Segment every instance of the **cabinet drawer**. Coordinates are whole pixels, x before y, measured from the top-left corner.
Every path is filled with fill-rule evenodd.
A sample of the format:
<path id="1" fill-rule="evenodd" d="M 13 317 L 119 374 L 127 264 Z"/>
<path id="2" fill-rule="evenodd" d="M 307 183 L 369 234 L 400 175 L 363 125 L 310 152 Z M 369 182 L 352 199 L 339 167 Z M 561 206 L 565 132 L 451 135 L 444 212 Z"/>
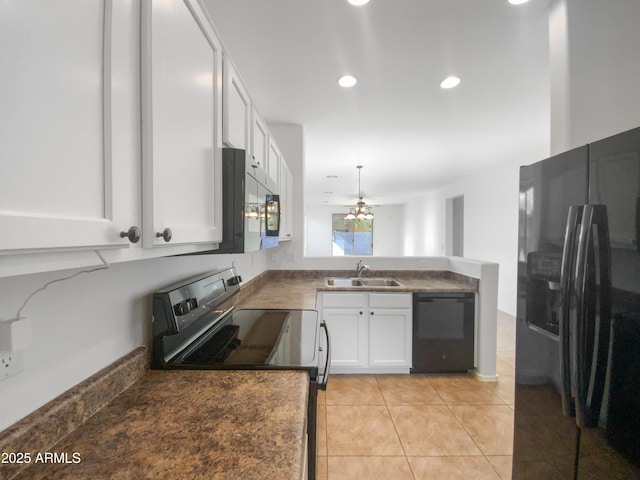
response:
<path id="1" fill-rule="evenodd" d="M 342 308 L 346 307 L 363 308 L 366 306 L 366 293 L 326 293 L 322 295 L 322 304 L 323 308 L 332 307 Z"/>
<path id="2" fill-rule="evenodd" d="M 372 308 L 412 308 L 412 293 L 369 293 L 369 306 Z"/>

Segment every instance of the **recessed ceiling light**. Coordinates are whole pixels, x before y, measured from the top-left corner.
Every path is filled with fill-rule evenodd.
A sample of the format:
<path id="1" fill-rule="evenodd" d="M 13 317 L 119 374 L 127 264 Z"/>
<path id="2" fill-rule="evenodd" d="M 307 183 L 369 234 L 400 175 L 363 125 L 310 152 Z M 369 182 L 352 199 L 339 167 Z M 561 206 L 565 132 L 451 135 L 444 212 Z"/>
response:
<path id="1" fill-rule="evenodd" d="M 361 6 L 366 4 L 371 0 L 348 0 L 348 2 L 352 5 L 357 6 Z"/>
<path id="2" fill-rule="evenodd" d="M 528 2 L 530 0 L 508 0 L 509 3 L 513 5 L 518 5 L 523 4 Z"/>
<path id="3" fill-rule="evenodd" d="M 350 75 L 345 75 L 341 77 L 340 77 L 338 81 L 339 85 L 344 88 L 348 88 L 352 87 L 357 83 L 357 79 L 354 77 Z"/>
<path id="4" fill-rule="evenodd" d="M 448 89 L 456 87 L 461 81 L 460 77 L 454 76 L 449 76 L 442 81 L 440 85 L 442 89 Z"/>

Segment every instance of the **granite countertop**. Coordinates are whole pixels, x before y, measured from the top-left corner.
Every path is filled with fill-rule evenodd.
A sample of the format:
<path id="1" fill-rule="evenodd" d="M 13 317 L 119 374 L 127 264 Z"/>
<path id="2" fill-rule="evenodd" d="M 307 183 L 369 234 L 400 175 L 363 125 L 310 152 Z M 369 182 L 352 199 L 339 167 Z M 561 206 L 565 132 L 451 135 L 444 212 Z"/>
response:
<path id="1" fill-rule="evenodd" d="M 368 272 L 363 278 L 374 278 L 380 276 L 395 278 L 404 286 L 398 287 L 343 287 L 325 286 L 324 277 L 352 277 L 354 272 L 338 271 L 270 271 L 267 275 L 252 282 L 236 304 L 237 308 L 316 309 L 316 297 L 318 292 L 355 292 L 359 291 L 374 292 L 431 292 L 435 293 L 448 292 L 478 292 L 478 280 L 459 275 L 451 275 L 447 272 L 417 272 L 390 271 L 380 272 Z"/>
<path id="2" fill-rule="evenodd" d="M 306 416 L 309 382 L 306 371 L 269 371 L 179 370 L 157 371 L 152 370 L 52 447 L 31 451 L 31 463 L 15 477 L 22 480 L 49 479 L 120 479 L 139 478 L 174 479 L 179 478 L 202 479 L 301 479 L 305 452 Z M 58 462 L 36 463 L 37 454 L 44 460 L 46 453 L 58 455 Z M 0 470 L 0 478 L 14 478 L 10 472 Z M 25 446 L 38 444 L 33 440 L 25 439 Z M 36 413 L 32 421 L 37 423 L 43 416 Z M 52 410 L 61 411 L 55 405 Z"/>

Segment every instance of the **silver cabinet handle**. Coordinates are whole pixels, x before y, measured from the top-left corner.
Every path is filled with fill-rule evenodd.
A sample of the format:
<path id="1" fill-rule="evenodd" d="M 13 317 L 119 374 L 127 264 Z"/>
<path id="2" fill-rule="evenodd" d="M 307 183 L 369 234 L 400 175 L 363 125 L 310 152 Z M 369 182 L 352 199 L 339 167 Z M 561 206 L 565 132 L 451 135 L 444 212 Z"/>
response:
<path id="1" fill-rule="evenodd" d="M 136 243 L 140 240 L 141 236 L 141 231 L 139 227 L 135 226 L 131 226 L 128 230 L 129 231 L 124 231 L 120 232 L 120 237 L 123 238 L 128 238 L 128 240 L 132 243 Z"/>
<path id="2" fill-rule="evenodd" d="M 162 232 L 158 232 L 156 233 L 156 237 L 160 238 L 161 236 L 165 242 L 169 242 L 172 238 L 172 232 L 170 228 L 165 228 Z"/>

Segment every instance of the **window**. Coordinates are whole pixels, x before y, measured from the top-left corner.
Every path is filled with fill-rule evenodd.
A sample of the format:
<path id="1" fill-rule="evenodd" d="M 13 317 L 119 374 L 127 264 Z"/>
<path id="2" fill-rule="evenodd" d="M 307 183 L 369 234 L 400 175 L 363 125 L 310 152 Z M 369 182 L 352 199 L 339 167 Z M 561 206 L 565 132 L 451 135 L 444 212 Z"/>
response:
<path id="1" fill-rule="evenodd" d="M 345 220 L 345 213 L 332 215 L 332 228 L 333 256 L 348 256 L 353 255 L 357 256 L 368 255 L 372 255 L 373 237 L 373 220 L 362 219 L 360 220 Z"/>

